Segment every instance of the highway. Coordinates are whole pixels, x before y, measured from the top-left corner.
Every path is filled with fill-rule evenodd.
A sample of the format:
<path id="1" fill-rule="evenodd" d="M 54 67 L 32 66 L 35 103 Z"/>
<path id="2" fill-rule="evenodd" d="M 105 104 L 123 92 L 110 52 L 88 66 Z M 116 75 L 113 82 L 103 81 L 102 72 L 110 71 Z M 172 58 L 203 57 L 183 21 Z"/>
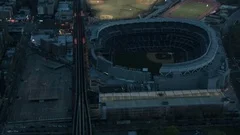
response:
<path id="1" fill-rule="evenodd" d="M 74 59 L 73 86 L 73 104 L 74 108 L 73 117 L 73 129 L 72 134 L 75 135 L 92 135 L 91 126 L 91 122 L 89 114 L 87 96 L 86 75 L 87 77 L 85 70 L 85 61 L 84 56 L 85 58 L 85 51 L 84 53 L 85 47 L 85 39 L 84 18 L 84 11 L 86 4 L 85 6 L 84 0 L 74 0 L 74 30 L 73 37 L 74 42 L 73 46 L 74 54 Z"/>

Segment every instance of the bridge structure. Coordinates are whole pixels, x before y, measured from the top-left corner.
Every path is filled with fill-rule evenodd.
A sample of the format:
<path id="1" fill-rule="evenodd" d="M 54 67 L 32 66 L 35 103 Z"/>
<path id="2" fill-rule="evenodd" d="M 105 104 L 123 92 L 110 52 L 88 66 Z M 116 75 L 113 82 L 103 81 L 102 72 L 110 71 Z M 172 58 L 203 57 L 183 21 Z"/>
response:
<path id="1" fill-rule="evenodd" d="M 87 57 L 87 50 L 85 37 L 84 20 L 84 9 L 86 8 L 86 4 L 84 0 L 74 0 L 74 26 L 73 39 L 74 43 L 73 44 L 74 56 L 74 61 L 73 84 L 73 111 L 74 109 L 73 116 L 73 125 L 72 134 L 75 135 L 92 135 L 91 126 L 91 122 L 90 118 L 88 102 L 87 95 L 87 82 L 88 74 L 87 70 L 88 66 Z"/>

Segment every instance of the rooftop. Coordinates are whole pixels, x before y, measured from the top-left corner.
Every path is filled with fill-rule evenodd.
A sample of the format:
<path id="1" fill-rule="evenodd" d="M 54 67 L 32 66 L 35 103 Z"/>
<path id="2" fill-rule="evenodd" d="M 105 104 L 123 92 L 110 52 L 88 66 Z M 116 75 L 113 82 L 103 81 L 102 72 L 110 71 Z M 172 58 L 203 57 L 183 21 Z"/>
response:
<path id="1" fill-rule="evenodd" d="M 12 113 L 8 121 L 11 121 L 36 120 L 53 119 L 71 118 L 71 112 L 68 110 L 71 110 L 71 92 L 69 89 L 71 86 L 71 74 L 68 68 L 63 67 L 56 69 L 50 68 L 45 64 L 49 63 L 43 58 L 35 54 L 31 54 L 33 55 L 28 55 L 26 67 L 24 71 L 22 76 L 22 80 L 19 85 L 18 91 L 17 98 L 12 106 Z M 52 66 L 52 62 L 50 62 L 50 66 Z"/>
<path id="2" fill-rule="evenodd" d="M 99 96 L 101 102 L 106 104 L 107 108 L 120 108 L 149 107 L 170 106 L 177 106 L 192 105 L 196 105 L 219 104 L 223 104 L 222 98 L 224 97 L 224 96 L 220 90 L 217 90 L 214 89 L 210 90 L 189 90 L 169 91 L 163 91 L 143 92 L 138 92 L 118 93 L 106 93 L 102 94 L 102 92 Z"/>
<path id="3" fill-rule="evenodd" d="M 38 24 L 38 29 L 49 29 L 53 30 L 57 28 L 55 22 L 55 20 L 53 19 L 44 19 L 44 21 Z"/>
<path id="4" fill-rule="evenodd" d="M 59 2 L 57 11 L 59 12 L 64 11 L 72 10 L 72 2 L 68 2 L 67 1 L 63 2 Z"/>
<path id="5" fill-rule="evenodd" d="M 37 46 L 41 45 L 40 44 L 41 39 L 46 39 L 50 38 L 50 36 L 45 34 L 35 34 L 37 35 L 32 35 L 31 38 L 32 43 L 36 45 Z"/>
<path id="6" fill-rule="evenodd" d="M 61 36 L 57 36 L 57 43 L 58 45 L 62 45 L 68 43 L 72 43 L 72 38 L 73 40 L 72 35 L 59 35 Z"/>
<path id="7" fill-rule="evenodd" d="M 185 90 L 167 91 L 160 91 L 142 92 L 131 92 L 113 93 L 100 93 L 99 97 L 101 102 L 115 101 L 124 100 L 134 100 L 151 99 L 163 99 L 182 98 L 186 98 L 211 97 L 218 97 L 222 98 L 224 96 L 221 90 L 215 89 L 211 89 L 207 90 L 207 89 L 205 90 Z"/>
<path id="8" fill-rule="evenodd" d="M 38 5 L 49 4 L 53 4 L 59 0 L 38 0 Z"/>
<path id="9" fill-rule="evenodd" d="M 223 103 L 220 97 L 196 97 L 194 98 L 180 98 L 162 99 L 142 100 L 133 100 L 119 101 L 105 102 L 107 108 L 115 109 L 126 108 L 145 108 L 165 106 L 184 106 L 205 105 L 222 105 Z"/>
<path id="10" fill-rule="evenodd" d="M 0 6 L 0 10 L 3 11 L 7 11 L 12 10 L 12 7 L 10 6 Z"/>
<path id="11" fill-rule="evenodd" d="M 72 35 L 61 35 L 53 37 L 52 37 L 48 34 L 34 34 L 36 35 L 32 35 L 31 38 L 32 43 L 36 45 L 37 46 L 41 45 L 40 44 L 40 42 L 41 40 L 50 41 L 56 45 L 60 46 L 61 45 L 67 45 L 68 43 L 72 43 Z"/>

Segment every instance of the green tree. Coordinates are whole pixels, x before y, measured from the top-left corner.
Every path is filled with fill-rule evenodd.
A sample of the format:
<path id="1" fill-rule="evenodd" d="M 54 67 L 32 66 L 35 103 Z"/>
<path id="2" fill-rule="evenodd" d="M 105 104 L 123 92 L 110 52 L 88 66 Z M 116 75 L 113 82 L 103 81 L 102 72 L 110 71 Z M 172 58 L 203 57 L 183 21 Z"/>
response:
<path id="1" fill-rule="evenodd" d="M 171 126 L 167 127 L 164 131 L 164 135 L 179 135 L 180 133 L 178 129 L 174 126 Z"/>
<path id="2" fill-rule="evenodd" d="M 232 5 L 240 5 L 240 1 L 238 0 L 219 0 L 217 1 L 223 4 L 226 4 L 229 5 L 227 4 Z"/>
<path id="3" fill-rule="evenodd" d="M 209 131 L 208 134 L 209 135 L 226 135 L 226 133 L 219 130 L 211 130 L 213 131 Z"/>
<path id="4" fill-rule="evenodd" d="M 232 38 L 232 42 L 237 45 L 240 45 L 240 37 L 239 39 L 240 31 L 240 24 L 235 24 L 237 25 L 233 25 L 231 28 L 231 32 L 230 30 Z"/>
<path id="5" fill-rule="evenodd" d="M 229 56 L 233 56 L 238 57 L 240 56 L 239 53 L 240 55 L 240 37 L 239 39 L 240 31 L 240 24 L 236 24 L 236 25 L 231 26 L 229 33 L 226 37 L 226 41 L 224 41 L 225 47 L 227 51 L 229 54 Z"/>
<path id="6" fill-rule="evenodd" d="M 152 128 L 148 131 L 147 135 L 160 135 L 161 134 L 161 130 L 160 132 L 159 128 L 155 127 L 153 128 Z"/>
<path id="7" fill-rule="evenodd" d="M 12 36 L 8 34 L 6 36 L 6 43 L 9 44 L 13 44 L 14 42 L 14 40 Z"/>

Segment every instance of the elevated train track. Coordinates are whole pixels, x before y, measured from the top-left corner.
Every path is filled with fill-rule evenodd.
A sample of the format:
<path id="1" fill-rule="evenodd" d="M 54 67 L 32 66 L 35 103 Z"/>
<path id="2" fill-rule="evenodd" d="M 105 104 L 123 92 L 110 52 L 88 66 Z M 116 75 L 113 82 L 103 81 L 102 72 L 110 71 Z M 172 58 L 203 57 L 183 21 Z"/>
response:
<path id="1" fill-rule="evenodd" d="M 75 135 L 90 135 L 92 134 L 91 129 L 91 122 L 88 108 L 87 91 L 87 83 L 86 79 L 87 75 L 85 68 L 85 39 L 84 18 L 84 13 L 85 5 L 84 0 L 74 0 L 74 31 L 73 35 L 74 41 L 74 47 L 73 45 L 74 53 L 74 72 L 73 89 L 74 87 L 73 96 L 73 111 L 74 109 L 73 118 L 73 127 L 72 134 Z"/>

